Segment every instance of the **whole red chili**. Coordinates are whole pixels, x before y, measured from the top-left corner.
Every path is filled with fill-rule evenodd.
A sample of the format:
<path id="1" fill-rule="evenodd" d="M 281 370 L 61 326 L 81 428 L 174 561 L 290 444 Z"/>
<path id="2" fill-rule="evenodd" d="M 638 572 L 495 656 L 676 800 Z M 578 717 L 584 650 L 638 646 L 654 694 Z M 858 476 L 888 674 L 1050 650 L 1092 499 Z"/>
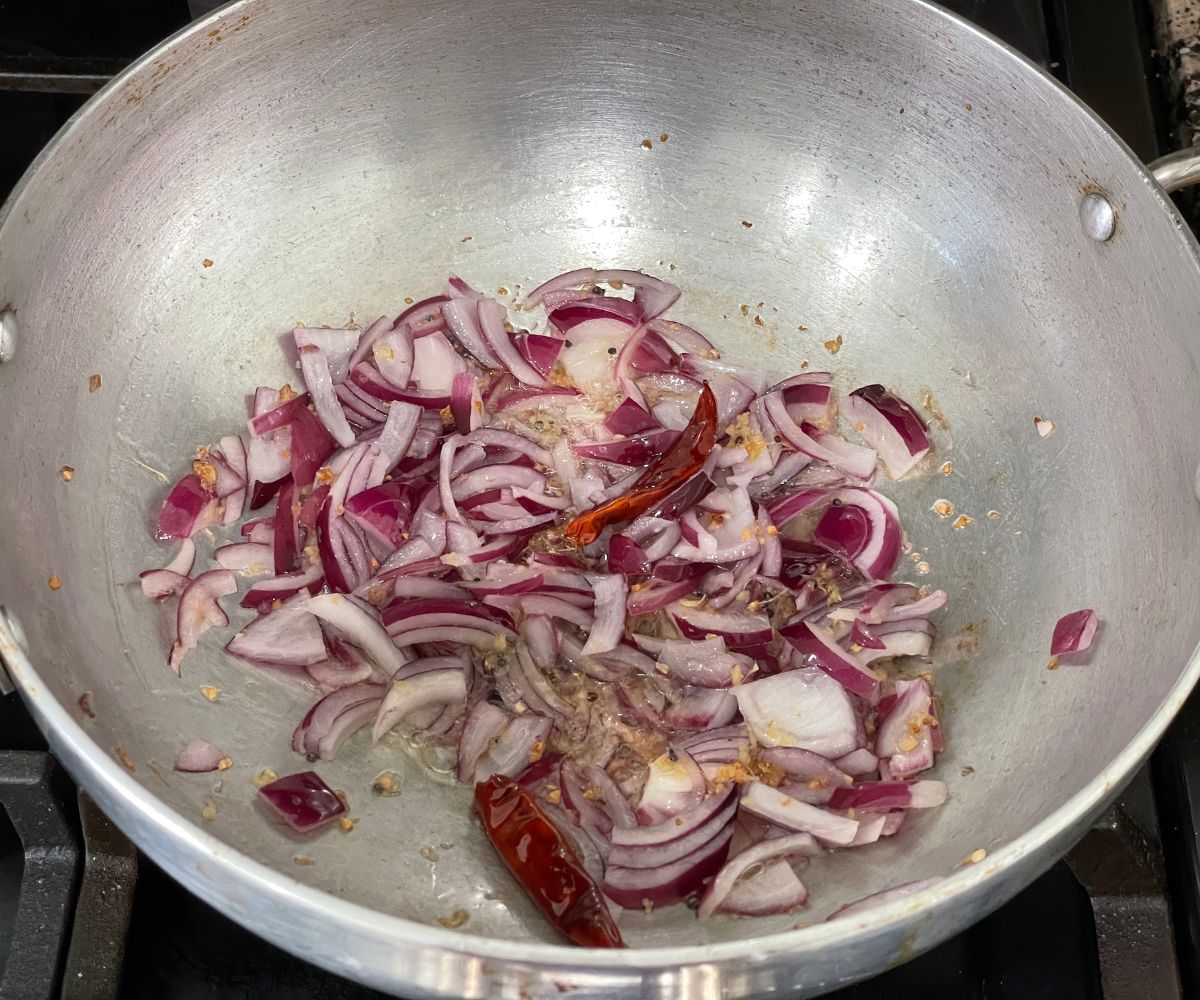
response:
<path id="1" fill-rule="evenodd" d="M 531 795 L 517 782 L 502 775 L 494 775 L 475 786 L 475 808 L 493 845 L 508 867 L 553 925 L 575 943 L 589 947 L 617 948 L 625 945 L 598 886 L 583 867 L 575 851 L 544 813 Z"/>
<path id="2" fill-rule="evenodd" d="M 565 526 L 565 537 L 581 546 L 594 542 L 608 525 L 629 522 L 665 498 L 699 471 L 715 445 L 717 430 L 716 398 L 706 381 L 702 389 L 694 412 L 689 422 L 673 445 L 635 481 L 629 492 L 575 517 Z"/>

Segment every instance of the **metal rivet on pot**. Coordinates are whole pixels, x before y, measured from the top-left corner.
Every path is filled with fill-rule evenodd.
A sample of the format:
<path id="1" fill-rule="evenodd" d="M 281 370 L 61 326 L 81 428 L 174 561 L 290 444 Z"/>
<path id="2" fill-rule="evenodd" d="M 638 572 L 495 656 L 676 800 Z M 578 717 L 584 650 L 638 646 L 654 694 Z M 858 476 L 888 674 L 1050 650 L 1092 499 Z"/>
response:
<path id="1" fill-rule="evenodd" d="M 12 309 L 6 308 L 0 311 L 0 364 L 10 361 L 15 354 L 16 346 L 16 322 L 15 315 Z"/>
<path id="2" fill-rule="evenodd" d="M 1081 201 L 1079 211 L 1083 231 L 1090 238 L 1099 242 L 1105 242 L 1113 236 L 1116 226 L 1116 213 L 1108 199 L 1098 192 L 1089 192 Z"/>

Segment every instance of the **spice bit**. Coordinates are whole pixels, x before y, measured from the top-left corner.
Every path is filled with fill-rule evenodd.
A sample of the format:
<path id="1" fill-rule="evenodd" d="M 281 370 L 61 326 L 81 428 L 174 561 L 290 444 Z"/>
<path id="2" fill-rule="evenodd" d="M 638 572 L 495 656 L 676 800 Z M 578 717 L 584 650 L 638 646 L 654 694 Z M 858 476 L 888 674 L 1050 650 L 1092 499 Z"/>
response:
<path id="1" fill-rule="evenodd" d="M 92 702 L 93 695 L 91 691 L 87 690 L 82 694 L 78 700 L 78 704 L 82 712 L 90 718 L 95 718 L 95 713 L 93 709 Z"/>
<path id="2" fill-rule="evenodd" d="M 745 304 L 741 304 L 739 307 L 739 311 L 743 317 L 749 317 L 749 305 Z"/>
<path id="3" fill-rule="evenodd" d="M 399 795 L 401 791 L 397 774 L 392 771 L 385 771 L 377 775 L 373 783 L 373 792 L 377 795 L 390 797 Z"/>
<path id="4" fill-rule="evenodd" d="M 825 349 L 832 355 L 836 355 L 840 350 L 843 344 L 843 337 L 839 334 L 834 339 L 825 341 L 824 344 Z"/>
<path id="5" fill-rule="evenodd" d="M 211 268 L 214 264 L 213 260 L 206 258 L 202 262 L 202 266 L 207 269 L 207 268 Z"/>
<path id="6" fill-rule="evenodd" d="M 90 375 L 88 383 L 90 393 L 94 393 L 102 387 L 102 377 L 100 373 Z"/>
<path id="7" fill-rule="evenodd" d="M 73 478 L 75 472 L 74 468 L 68 465 L 64 465 L 60 470 L 60 477 L 65 482 L 70 482 Z"/>
<path id="8" fill-rule="evenodd" d="M 460 241 L 460 243 L 465 243 L 470 241 L 474 238 L 469 235 L 464 237 Z"/>
<path id="9" fill-rule="evenodd" d="M 965 766 L 961 769 L 960 774 L 962 777 L 966 777 L 974 773 L 975 769 L 971 766 Z"/>
<path id="10" fill-rule="evenodd" d="M 753 223 L 747 220 L 742 220 L 741 225 L 745 228 L 749 229 L 753 227 Z"/>
<path id="11" fill-rule="evenodd" d="M 952 528 L 955 530 L 961 530 L 974 523 L 974 519 L 964 514 L 958 517 L 952 524 Z"/>
<path id="12" fill-rule="evenodd" d="M 764 321 L 761 315 L 756 314 L 753 319 L 756 326 L 763 327 L 764 325 Z"/>
<path id="13" fill-rule="evenodd" d="M 253 784 L 257 787 L 262 787 L 275 781 L 279 778 L 278 774 L 273 770 L 269 768 L 264 768 L 251 779 Z"/>
<path id="14" fill-rule="evenodd" d="M 1054 422 L 1048 419 L 1044 419 L 1039 416 L 1034 416 L 1033 421 L 1034 425 L 1039 435 L 1043 438 L 1050 436 L 1054 431 L 1055 427 Z"/>
<path id="15" fill-rule="evenodd" d="M 303 867 L 309 867 L 314 865 L 315 861 L 310 857 L 296 855 L 298 856 L 293 856 L 292 860 L 293 864 Z"/>
<path id="16" fill-rule="evenodd" d="M 498 294 L 502 295 L 509 295 L 509 290 L 504 286 L 499 286 L 497 290 Z"/>
<path id="17" fill-rule="evenodd" d="M 469 919 L 469 915 L 465 909 L 457 909 L 448 916 L 440 916 L 436 918 L 438 923 L 449 929 L 453 929 L 463 926 Z"/>
<path id="18" fill-rule="evenodd" d="M 649 150 L 653 148 L 653 142 L 649 139 L 643 139 L 640 144 L 642 148 Z"/>
<path id="19" fill-rule="evenodd" d="M 199 691 L 205 699 L 211 702 L 215 702 L 220 694 L 220 690 L 215 685 L 200 685 Z"/>
<path id="20" fill-rule="evenodd" d="M 915 569 L 916 572 L 921 575 L 927 575 L 930 571 L 930 566 L 928 562 L 924 561 L 921 561 L 916 564 Z"/>
<path id="21" fill-rule="evenodd" d="M 210 822 L 216 818 L 218 812 L 218 808 L 216 802 L 209 798 L 201 811 L 201 815 L 204 820 Z"/>
<path id="22" fill-rule="evenodd" d="M 233 765 L 232 757 L 226 756 L 219 759 L 217 763 L 217 769 L 220 771 L 224 771 L 230 769 Z"/>
<path id="23" fill-rule="evenodd" d="M 419 849 L 420 856 L 427 861 L 433 863 L 438 861 L 438 856 L 434 850 L 431 847 L 425 846 Z"/>
<path id="24" fill-rule="evenodd" d="M 972 852 L 965 857 L 961 863 L 961 867 L 971 866 L 980 863 L 987 857 L 987 853 L 986 849 L 980 848 Z"/>
<path id="25" fill-rule="evenodd" d="M 668 133 L 664 132 L 660 134 L 659 139 L 660 143 L 666 143 L 670 138 Z"/>
<path id="26" fill-rule="evenodd" d="M 997 519 L 1001 516 L 999 510 L 989 510 L 986 515 L 990 519 Z"/>
<path id="27" fill-rule="evenodd" d="M 358 818 L 347 817 L 343 816 L 338 821 L 338 826 L 342 831 L 347 833 L 351 832 L 359 821 Z"/>
<path id="28" fill-rule="evenodd" d="M 1054 670 L 1058 669 L 1060 665 L 1060 661 L 1058 657 L 1052 657 L 1047 666 L 1047 670 Z"/>
<path id="29" fill-rule="evenodd" d="M 949 476 L 953 474 L 954 470 L 951 461 L 945 461 L 940 468 L 941 473 L 945 476 Z"/>
<path id="30" fill-rule="evenodd" d="M 934 396 L 932 390 L 925 388 L 920 391 L 919 401 L 921 405 L 936 421 L 943 429 L 948 430 L 950 425 Z"/>
<path id="31" fill-rule="evenodd" d="M 955 507 L 953 503 L 944 499 L 938 499 L 933 505 L 931 509 L 940 516 L 944 518 L 952 517 L 955 513 Z"/>
<path id="32" fill-rule="evenodd" d="M 62 585 L 61 579 L 57 575 L 51 574 L 48 580 L 48 586 L 52 591 L 56 591 L 60 589 Z"/>

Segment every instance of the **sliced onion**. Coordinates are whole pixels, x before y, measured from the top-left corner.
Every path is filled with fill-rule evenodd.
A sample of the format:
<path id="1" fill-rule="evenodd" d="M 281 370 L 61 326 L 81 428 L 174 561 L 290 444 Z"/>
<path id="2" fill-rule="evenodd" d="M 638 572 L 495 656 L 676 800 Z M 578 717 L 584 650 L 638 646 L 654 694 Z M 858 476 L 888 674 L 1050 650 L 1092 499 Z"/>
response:
<path id="1" fill-rule="evenodd" d="M 942 877 L 933 877 L 907 883 L 869 895 L 846 905 L 831 913 L 827 920 L 859 914 L 872 908 L 919 893 L 944 881 Z"/>
<path id="2" fill-rule="evenodd" d="M 790 622 L 779 632 L 795 650 L 804 665 L 818 667 L 852 693 L 868 699 L 874 696 L 879 686 L 878 678 L 855 657 L 841 648 L 827 631 L 802 620 Z"/>
<path id="3" fill-rule="evenodd" d="M 791 447 L 819 461 L 825 462 L 858 479 L 869 480 L 874 473 L 877 456 L 872 449 L 861 447 L 831 436 L 820 439 L 809 434 L 789 416 L 782 392 L 776 392 L 763 397 L 761 401 L 765 412 L 776 430 Z"/>
<path id="4" fill-rule="evenodd" d="M 194 773 L 203 773 L 215 771 L 219 768 L 222 762 L 228 760 L 227 755 L 211 744 L 202 740 L 194 740 L 183 749 L 178 756 L 174 766 L 175 771 Z"/>
<path id="5" fill-rule="evenodd" d="M 923 679 L 896 682 L 896 701 L 887 713 L 880 712 L 875 741 L 875 751 L 881 758 L 890 758 L 895 754 L 915 749 L 924 730 L 928 729 L 927 719 L 931 705 L 931 692 L 927 683 Z"/>
<path id="6" fill-rule="evenodd" d="M 393 643 L 383 625 L 351 598 L 335 594 L 323 594 L 310 599 L 303 605 L 307 611 L 337 627 L 348 640 L 363 650 L 386 676 L 393 676 L 405 663 L 405 659 Z"/>
<path id="7" fill-rule="evenodd" d="M 602 653 L 615 649 L 624 634 L 625 624 L 627 587 L 625 579 L 620 573 L 593 576 L 591 582 L 595 597 L 595 618 L 590 628 L 589 637 L 583 648 L 583 656 Z"/>
<path id="8" fill-rule="evenodd" d="M 746 785 L 740 801 L 740 808 L 784 829 L 808 833 L 826 843 L 837 846 L 847 846 L 853 842 L 858 829 L 858 822 L 794 798 L 759 781 L 753 781 Z"/>
<path id="9" fill-rule="evenodd" d="M 650 764 L 649 773 L 636 813 L 639 824 L 650 827 L 659 824 L 686 811 L 703 800 L 707 790 L 707 783 L 703 772 L 686 750 L 672 748 Z"/>
<path id="10" fill-rule="evenodd" d="M 477 765 L 506 727 L 510 718 L 508 713 L 486 701 L 478 701 L 468 714 L 461 731 L 458 746 L 457 775 L 460 782 L 470 785 L 485 780 L 492 775 L 479 773 Z"/>
<path id="11" fill-rule="evenodd" d="M 175 484 L 165 500 L 158 519 L 155 536 L 159 541 L 182 540 L 215 522 L 218 515 L 218 505 L 216 499 L 205 491 L 198 476 L 192 474 L 185 477 Z"/>
<path id="12" fill-rule="evenodd" d="M 314 704 L 293 733 L 293 750 L 309 755 L 311 759 L 317 758 L 328 760 L 333 758 L 344 739 L 366 725 L 374 719 L 386 689 L 382 684 L 360 683 L 345 687 L 324 696 Z"/>
<path id="13" fill-rule="evenodd" d="M 773 860 L 797 857 L 813 857 L 823 852 L 820 846 L 808 833 L 796 833 L 767 840 L 739 853 L 728 861 L 705 890 L 701 897 L 697 915 L 701 920 L 706 919 L 719 909 L 739 881 L 753 868 Z M 775 908 L 775 904 L 768 904 L 762 912 L 783 912 L 803 903 L 807 896 L 806 892 L 799 902 L 794 902 L 782 911 Z"/>
<path id="14" fill-rule="evenodd" d="M 732 691 L 747 722 L 761 745 L 799 747 L 833 760 L 858 748 L 858 723 L 854 707 L 846 690 L 821 670 L 801 668 L 737 686 Z"/>
<path id="15" fill-rule="evenodd" d="M 722 638 L 730 649 L 752 651 L 764 646 L 773 639 L 773 631 L 769 621 L 761 615 L 733 613 L 718 614 L 677 604 L 671 608 L 671 617 L 684 636 L 691 639 L 703 639 L 714 636 Z"/>
<path id="16" fill-rule="evenodd" d="M 348 423 L 337 398 L 327 356 L 320 349 L 308 349 L 300 351 L 300 363 L 305 382 L 322 425 L 342 447 L 348 447 L 355 443 L 355 435 Z"/>
<path id="17" fill-rule="evenodd" d="M 275 601 L 285 601 L 304 591 L 313 593 L 321 589 L 325 579 L 322 564 L 318 562 L 300 571 L 282 574 L 266 580 L 256 581 L 244 595 L 240 603 L 242 607 L 255 608 L 262 610 L 265 606 L 268 610 Z"/>
<path id="18" fill-rule="evenodd" d="M 544 759 L 545 747 L 553 725 L 552 720 L 529 713 L 511 719 L 501 733 L 481 756 L 476 767 L 476 775 L 488 775 L 499 774 L 514 778 Z"/>
<path id="19" fill-rule="evenodd" d="M 452 704 L 464 701 L 467 693 L 465 679 L 461 669 L 445 668 L 425 671 L 402 680 L 393 681 L 379 708 L 372 730 L 373 739 L 377 742 L 390 730 L 406 718 L 428 707 Z"/>
<path id="20" fill-rule="evenodd" d="M 925 780 L 911 781 L 896 781 L 858 782 L 853 787 L 837 789 L 830 800 L 831 809 L 871 812 L 910 808 L 932 808 L 942 805 L 947 798 L 946 786 L 941 781 Z"/>
<path id="21" fill-rule="evenodd" d="M 273 572 L 274 556 L 271 546 L 248 542 L 227 545 L 217 548 L 213 555 L 215 560 L 221 567 L 230 571 L 258 575 Z"/>
<path id="22" fill-rule="evenodd" d="M 738 712 L 737 701 L 728 690 L 698 688 L 690 691 L 664 713 L 665 721 L 681 730 L 701 730 L 725 726 L 734 719 Z"/>
<path id="23" fill-rule="evenodd" d="M 564 341 L 557 337 L 526 333 L 517 333 L 512 338 L 513 344 L 520 356 L 543 378 L 548 378 L 556 363 L 563 347 Z"/>
<path id="24" fill-rule="evenodd" d="M 467 372 L 466 361 L 457 354 L 447 338 L 441 332 L 435 332 L 415 340 L 413 346 L 413 364 L 411 376 L 411 383 L 426 392 L 437 393 L 449 393 L 456 375 Z"/>
<path id="25" fill-rule="evenodd" d="M 890 477 L 897 480 L 911 471 L 930 450 L 925 424 L 915 410 L 905 401 L 877 383 L 854 390 L 841 404 L 841 411 L 867 443 L 878 452 Z"/>
<path id="26" fill-rule="evenodd" d="M 208 570 L 191 580 L 181 592 L 177 612 L 176 638 L 167 661 L 177 675 L 180 671 L 180 665 L 186 653 L 195 648 L 200 637 L 211 628 L 227 626 L 229 619 L 218 603 L 218 598 L 236 593 L 237 585 L 235 577 L 227 569 Z"/>
<path id="27" fill-rule="evenodd" d="M 1086 651 L 1091 646 L 1100 621 L 1094 610 L 1085 609 L 1062 616 L 1055 625 L 1051 645 L 1051 655 L 1056 656 Z"/>
<path id="28" fill-rule="evenodd" d="M 323 635 L 317 620 L 303 607 L 308 598 L 308 591 L 301 590 L 298 594 L 282 602 L 280 607 L 250 623 L 232 637 L 225 647 L 227 652 L 234 656 L 259 666 L 293 668 L 307 667 L 323 661 L 328 656 Z"/>
<path id="29" fill-rule="evenodd" d="M 189 578 L 183 574 L 167 569 L 146 570 L 139 574 L 141 588 L 144 596 L 153 600 L 161 600 L 181 592 L 189 584 Z"/>
<path id="30" fill-rule="evenodd" d="M 629 829 L 612 829 L 612 845 L 604 878 L 604 893 L 620 906 L 639 909 L 647 902 L 660 907 L 700 892 L 706 879 L 715 874 L 725 861 L 733 834 L 733 817 L 738 803 L 734 794 L 712 794 L 687 811 L 659 825 Z"/>

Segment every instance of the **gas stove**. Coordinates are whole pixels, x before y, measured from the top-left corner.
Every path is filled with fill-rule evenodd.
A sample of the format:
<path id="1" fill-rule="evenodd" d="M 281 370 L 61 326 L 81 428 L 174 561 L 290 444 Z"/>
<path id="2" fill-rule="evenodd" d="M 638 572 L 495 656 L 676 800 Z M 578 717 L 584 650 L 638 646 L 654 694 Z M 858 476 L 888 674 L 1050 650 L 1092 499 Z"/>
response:
<path id="1" fill-rule="evenodd" d="M 234 1000 L 240 998 L 363 1000 L 382 995 L 331 975 L 262 942 L 180 888 L 129 843 L 59 769 L 15 695 L 0 696 L 0 1000 Z M 837 1000 L 967 1000 L 1167 1000 L 1200 995 L 1200 697 L 1193 697 L 1151 760 L 1117 802 L 1068 857 L 1000 910 L 931 952 L 864 983 L 831 994 Z M 996 34 L 1047 68 L 1106 119 L 1145 161 L 1191 141 L 1200 118 L 1200 14 L 1188 0 L 952 0 L 945 5 Z M 211 0 L 135 0 L 103 6 L 84 0 L 0 0 L 0 117 L 7 140 L 0 147 L 0 192 L 6 192 L 66 118 L 129 60 L 217 4 Z"/>

